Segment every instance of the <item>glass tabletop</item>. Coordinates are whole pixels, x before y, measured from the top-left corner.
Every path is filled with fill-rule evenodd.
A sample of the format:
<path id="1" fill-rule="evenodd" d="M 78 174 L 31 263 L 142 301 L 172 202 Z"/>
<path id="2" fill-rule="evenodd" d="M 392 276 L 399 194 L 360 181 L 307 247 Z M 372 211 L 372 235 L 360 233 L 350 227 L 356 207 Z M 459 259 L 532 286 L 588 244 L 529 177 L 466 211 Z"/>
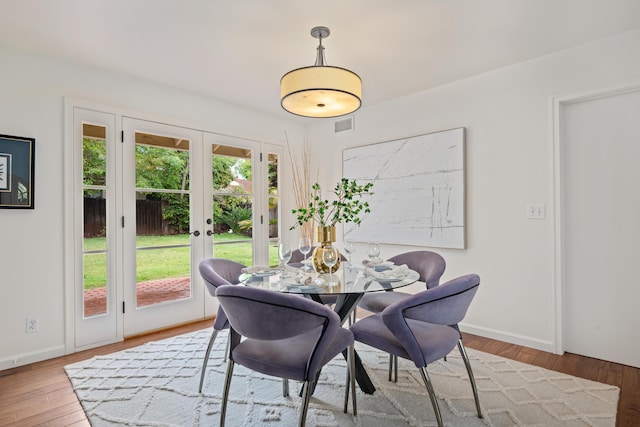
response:
<path id="1" fill-rule="evenodd" d="M 353 265 L 344 262 L 338 270 L 332 274 L 321 274 L 311 270 L 305 270 L 295 265 L 288 265 L 285 273 L 281 269 L 272 271 L 267 274 L 255 274 L 243 273 L 240 277 L 240 281 L 247 286 L 259 287 L 281 292 L 307 294 L 324 295 L 359 294 L 371 292 L 385 291 L 410 285 L 419 279 L 419 274 L 415 271 L 409 269 L 403 270 L 401 274 L 395 276 L 389 267 L 375 268 Z"/>
<path id="2" fill-rule="evenodd" d="M 259 287 L 276 291 L 302 295 L 322 304 L 328 303 L 323 299 L 323 295 L 335 295 L 335 302 L 333 308 L 343 324 L 350 315 L 364 294 L 370 292 L 379 292 L 403 287 L 416 282 L 419 278 L 419 274 L 415 271 L 409 269 L 404 265 L 397 269 L 393 266 L 366 267 L 361 265 L 354 265 L 344 262 L 336 272 L 331 275 L 318 273 L 313 270 L 306 269 L 300 264 L 296 265 L 288 264 L 285 272 L 280 269 L 276 270 L 269 267 L 249 267 L 240 277 L 241 282 L 247 286 Z M 375 393 L 375 387 L 356 353 L 355 358 L 356 372 L 355 377 L 361 389 L 368 394 Z"/>

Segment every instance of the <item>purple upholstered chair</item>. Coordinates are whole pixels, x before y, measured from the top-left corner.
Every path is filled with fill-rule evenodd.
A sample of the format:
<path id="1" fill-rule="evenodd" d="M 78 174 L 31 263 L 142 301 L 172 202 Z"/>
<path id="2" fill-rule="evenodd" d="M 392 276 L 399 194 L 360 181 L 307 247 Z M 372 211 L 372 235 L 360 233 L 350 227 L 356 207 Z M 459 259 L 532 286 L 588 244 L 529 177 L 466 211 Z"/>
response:
<path id="1" fill-rule="evenodd" d="M 408 268 L 417 271 L 420 275 L 418 281 L 425 282 L 427 290 L 438 285 L 440 279 L 443 274 L 446 267 L 446 263 L 443 257 L 435 252 L 427 251 L 411 251 L 388 258 L 396 265 L 406 264 Z M 411 295 L 407 293 L 391 291 L 393 292 L 378 292 L 365 294 L 358 304 L 359 307 L 371 312 L 376 313 L 383 311 L 389 305 Z"/>
<path id="2" fill-rule="evenodd" d="M 411 251 L 388 258 L 396 265 L 401 265 L 405 264 L 411 269 L 419 273 L 419 281 L 424 282 L 427 289 L 438 286 L 440 279 L 443 274 L 446 267 L 446 263 L 443 257 L 435 252 L 427 251 Z M 376 313 L 383 311 L 386 307 L 411 295 L 407 293 L 401 292 L 390 291 L 388 292 L 379 292 L 364 294 L 357 306 L 371 312 Z M 391 355 L 389 361 L 389 381 L 397 381 L 397 357 Z M 355 320 L 355 309 L 354 311 L 354 322 Z M 391 373 L 396 373 L 393 377 Z"/>
<path id="3" fill-rule="evenodd" d="M 230 322 L 230 346 L 221 409 L 220 426 L 224 426 L 229 389 L 235 363 L 250 369 L 271 376 L 303 382 L 303 397 L 298 424 L 304 427 L 310 396 L 320 371 L 323 366 L 348 347 L 348 362 L 347 384 L 352 392 L 354 416 L 356 412 L 354 375 L 348 373 L 353 371 L 353 335 L 348 329 L 342 328 L 338 315 L 328 307 L 298 296 L 264 289 L 241 286 L 224 286 L 217 289 L 216 295 Z M 345 392 L 344 412 L 347 412 L 348 393 Z"/>
<path id="4" fill-rule="evenodd" d="M 381 312 L 365 318 L 355 323 L 350 329 L 354 334 L 355 340 L 379 349 L 399 357 L 413 361 L 420 372 L 430 397 L 438 424 L 442 426 L 442 419 L 436 397 L 426 369 L 428 364 L 444 357 L 457 345 L 467 369 L 475 401 L 478 417 L 482 418 L 476 385 L 469 360 L 457 324 L 463 319 L 480 283 L 480 277 L 474 273 L 451 280 L 444 284 L 408 297 L 390 305 Z"/>
<path id="5" fill-rule="evenodd" d="M 231 260 L 216 258 L 208 258 L 203 260 L 199 264 L 199 270 L 209 294 L 214 297 L 217 288 L 224 285 L 233 285 L 238 284 L 242 269 L 245 265 Z M 212 347 L 218 332 L 229 327 L 229 323 L 224 311 L 219 307 L 213 326 L 213 331 L 204 357 L 199 386 L 199 392 L 202 391 L 203 384 L 206 368 Z"/>

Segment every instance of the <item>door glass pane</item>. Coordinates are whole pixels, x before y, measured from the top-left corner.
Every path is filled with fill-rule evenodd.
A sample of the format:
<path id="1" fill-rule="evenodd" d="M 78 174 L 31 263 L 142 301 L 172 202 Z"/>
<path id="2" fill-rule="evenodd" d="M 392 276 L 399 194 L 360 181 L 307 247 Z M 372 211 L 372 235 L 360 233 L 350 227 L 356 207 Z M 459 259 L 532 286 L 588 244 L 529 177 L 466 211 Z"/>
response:
<path id="1" fill-rule="evenodd" d="M 279 158 L 278 154 L 272 153 L 267 154 L 268 161 L 267 165 L 268 183 L 268 196 L 267 194 L 269 217 L 269 263 L 272 267 L 278 265 L 278 251 L 279 229 L 278 219 L 279 217 L 279 199 L 280 197 L 278 187 Z"/>
<path id="2" fill-rule="evenodd" d="M 84 226 L 83 239 L 83 313 L 84 317 L 98 316 L 107 313 L 107 288 L 108 284 L 107 269 L 107 225 L 106 216 L 108 200 L 106 198 L 107 191 L 106 162 L 106 127 L 83 123 L 83 222 Z"/>
<path id="3" fill-rule="evenodd" d="M 247 265 L 253 265 L 253 236 L 252 209 L 253 203 L 251 150 L 214 144 L 212 148 L 213 216 L 214 220 L 213 253 L 214 257 L 229 259 Z"/>
<path id="4" fill-rule="evenodd" d="M 190 208 L 189 179 L 190 144 L 188 140 L 167 137 L 136 132 L 136 307 L 141 307 L 178 300 L 191 297 L 191 263 Z"/>

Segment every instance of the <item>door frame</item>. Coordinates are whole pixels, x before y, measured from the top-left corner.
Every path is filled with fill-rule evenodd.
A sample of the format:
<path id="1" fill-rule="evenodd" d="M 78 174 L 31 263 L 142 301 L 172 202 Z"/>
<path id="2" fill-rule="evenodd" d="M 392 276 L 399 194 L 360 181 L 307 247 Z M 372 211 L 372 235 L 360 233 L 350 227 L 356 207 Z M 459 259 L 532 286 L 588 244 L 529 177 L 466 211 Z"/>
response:
<path id="1" fill-rule="evenodd" d="M 115 311 L 116 327 L 115 336 L 108 340 L 82 346 L 76 346 L 76 321 L 80 321 L 76 308 L 76 276 L 77 272 L 76 245 L 76 219 L 78 215 L 76 195 L 76 153 L 74 135 L 74 112 L 75 108 L 113 116 L 115 123 L 114 131 L 116 138 L 121 132 L 121 112 L 111 107 L 71 98 L 64 98 L 64 119 L 63 192 L 63 207 L 64 211 L 63 228 L 65 238 L 63 243 L 64 291 L 65 352 L 68 354 L 124 340 L 122 324 L 123 318 L 120 310 Z M 122 301 L 121 272 L 116 272 L 114 288 L 116 301 Z M 121 148 L 120 144 L 115 144 L 116 158 L 120 155 Z M 122 237 L 118 229 L 115 244 L 119 244 Z M 116 175 L 116 186 L 120 185 L 120 178 Z M 116 210 L 116 216 L 120 213 Z"/>
<path id="2" fill-rule="evenodd" d="M 174 120 L 170 118 L 136 112 L 75 98 L 65 97 L 64 102 L 63 204 L 64 213 L 63 230 L 65 236 L 75 236 L 77 226 L 75 221 L 77 198 L 74 192 L 75 183 L 74 164 L 74 109 L 90 110 L 100 114 L 113 115 L 115 123 L 116 142 L 121 139 L 124 117 L 145 121 L 160 123 L 179 128 L 190 129 L 201 133 L 201 149 L 207 150 L 207 140 L 212 138 L 229 143 L 244 141 L 255 145 L 255 151 L 259 159 L 260 153 L 276 152 L 279 156 L 278 166 L 279 187 L 285 182 L 285 163 L 284 145 L 271 143 L 243 137 L 225 135 L 205 129 L 194 128 L 182 120 Z M 64 311 L 65 352 L 68 354 L 124 340 L 124 315 L 121 309 L 116 309 L 116 333 L 113 339 L 80 347 L 75 346 L 77 313 L 76 308 L 76 238 L 66 238 L 63 243 Z M 254 243 L 254 247 L 261 249 L 254 249 L 254 260 L 268 261 L 268 220 L 260 236 Z M 117 271 L 116 302 L 118 308 L 124 299 L 123 271 Z M 217 308 L 216 302 L 206 294 L 204 299 L 203 310 L 205 317 L 213 316 Z M 267 203 L 266 195 L 256 192 L 254 202 L 257 206 L 253 211 L 266 213 Z M 257 163 L 254 167 L 254 173 L 267 183 L 267 161 Z M 205 229 L 200 229 L 202 237 L 211 241 L 211 245 L 205 244 L 204 257 L 211 256 L 213 237 L 206 236 Z M 288 231 L 283 228 L 283 205 L 279 206 L 279 235 Z M 118 208 L 115 216 L 119 219 L 123 212 L 121 190 L 118 190 Z M 194 270 L 191 280 L 199 283 L 193 285 L 205 288 L 202 279 Z M 118 226 L 116 243 L 119 247 L 124 246 L 122 229 Z M 208 188 L 200 189 L 206 200 L 211 200 L 211 189 L 209 184 Z M 211 154 L 202 153 L 202 166 L 211 163 Z M 118 165 L 119 174 L 116 185 L 122 187 L 122 165 Z M 116 143 L 117 157 L 122 155 L 123 144 Z M 204 218 L 211 217 L 213 213 L 208 211 L 206 205 L 203 211 Z M 207 185 L 203 182 L 197 186 Z"/>
<path id="3" fill-rule="evenodd" d="M 63 190 L 63 231 L 65 236 L 73 236 L 75 224 L 76 197 L 74 191 L 75 182 L 74 157 L 74 108 L 96 111 L 100 113 L 113 115 L 115 119 L 115 128 L 116 140 L 120 139 L 123 129 L 123 117 L 165 124 L 169 126 L 180 127 L 201 132 L 201 148 L 207 148 L 206 139 L 211 137 L 228 141 L 246 141 L 256 144 L 256 153 L 267 152 L 270 148 L 279 154 L 279 178 L 281 187 L 285 181 L 285 158 L 283 145 L 246 138 L 226 135 L 205 129 L 194 128 L 182 120 L 173 120 L 169 118 L 127 110 L 76 98 L 64 97 Z M 65 352 L 67 354 L 124 340 L 124 315 L 120 309 L 116 313 L 116 336 L 111 340 L 85 346 L 81 348 L 75 346 L 75 328 L 77 316 L 75 310 L 75 272 L 76 256 L 74 238 L 65 238 L 63 243 L 64 311 Z M 124 299 L 123 271 L 117 271 L 116 298 L 119 305 Z M 207 317 L 215 315 L 217 304 L 206 294 L 204 300 L 204 315 Z M 264 194 L 256 194 L 259 212 L 266 212 L 267 201 Z M 268 261 L 268 247 L 253 253 L 256 262 L 263 257 Z M 279 208 L 279 234 L 281 235 L 287 231 L 282 224 L 283 206 Z M 261 162 L 257 168 L 261 177 L 266 177 L 266 162 Z M 193 278 L 204 290 L 204 283 L 199 274 L 193 274 Z M 122 144 L 116 143 L 116 150 L 120 156 L 123 149 Z M 122 230 L 118 229 L 118 245 L 122 244 Z M 268 244 L 268 237 L 261 237 L 260 245 Z M 211 161 L 211 157 L 203 153 L 203 162 Z M 116 218 L 122 215 L 121 205 L 116 213 Z M 208 244 L 205 248 L 204 256 L 211 256 L 211 252 L 207 252 Z M 200 192 L 207 198 L 207 188 Z M 206 219 L 208 213 L 205 208 L 203 214 Z M 116 185 L 122 185 L 120 176 Z M 117 197 L 122 197 L 120 189 Z M 207 237 L 202 232 L 201 237 Z M 268 231 L 268 226 L 264 228 Z"/>
<path id="4" fill-rule="evenodd" d="M 563 110 L 564 106 L 575 103 L 632 92 L 640 91 L 640 77 L 585 90 L 557 96 L 551 98 L 552 130 L 553 181 L 553 201 L 554 238 L 553 287 L 552 308 L 554 329 L 553 352 L 557 354 L 564 354 L 565 323 L 564 318 L 566 302 L 563 297 L 565 293 L 566 279 L 563 254 L 566 249 L 564 239 L 563 226 L 566 220 L 564 206 L 564 176 L 562 152 Z"/>

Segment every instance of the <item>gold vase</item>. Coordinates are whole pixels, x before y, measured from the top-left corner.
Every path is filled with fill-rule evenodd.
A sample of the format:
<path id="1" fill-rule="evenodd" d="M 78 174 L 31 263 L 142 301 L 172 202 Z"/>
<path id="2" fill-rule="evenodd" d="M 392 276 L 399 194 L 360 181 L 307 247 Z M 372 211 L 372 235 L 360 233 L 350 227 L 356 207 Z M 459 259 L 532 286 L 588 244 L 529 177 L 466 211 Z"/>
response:
<path id="1" fill-rule="evenodd" d="M 319 273 L 329 273 L 330 270 L 328 266 L 324 264 L 323 255 L 323 247 L 331 246 L 335 239 L 335 226 L 316 226 L 316 240 L 320 245 L 314 249 L 312 256 L 313 268 Z M 340 257 L 338 257 L 337 263 L 332 269 L 333 272 L 337 271 L 340 265 Z"/>

